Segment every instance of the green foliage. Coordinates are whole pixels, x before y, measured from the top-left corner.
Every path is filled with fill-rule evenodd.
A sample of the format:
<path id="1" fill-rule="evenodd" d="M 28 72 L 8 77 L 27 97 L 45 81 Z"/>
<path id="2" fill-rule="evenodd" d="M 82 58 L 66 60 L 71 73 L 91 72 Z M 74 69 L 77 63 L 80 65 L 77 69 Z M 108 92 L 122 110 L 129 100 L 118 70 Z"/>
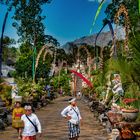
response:
<path id="1" fill-rule="evenodd" d="M 22 44 L 21 43 L 20 49 L 20 53 L 21 53 L 17 61 L 15 66 L 16 70 L 16 76 L 25 77 L 31 78 L 32 76 L 32 71 L 33 55 L 33 49 L 31 44 L 27 42 Z M 48 54 L 46 55 L 45 62 L 43 62 L 43 57 L 44 53 L 43 53 L 40 58 L 38 66 L 36 72 L 36 77 L 37 79 L 42 77 L 43 78 L 48 78 L 48 75 L 50 70 L 52 59 L 52 57 Z"/>
<path id="2" fill-rule="evenodd" d="M 16 62 L 15 69 L 16 67 L 17 76 L 23 77 L 28 76 L 30 78 L 32 75 L 32 54 L 33 56 L 32 52 L 31 47 L 29 43 L 25 43 L 20 46 L 20 51 L 21 53 L 17 61 Z"/>
<path id="3" fill-rule="evenodd" d="M 91 73 L 91 75 L 95 75 L 99 74 L 99 71 L 97 70 L 92 70 Z"/>
<path id="4" fill-rule="evenodd" d="M 3 46 L 2 59 L 5 64 L 7 64 L 9 59 L 14 62 L 11 63 L 15 63 L 16 59 L 18 56 L 18 49 L 12 46 L 13 45 L 15 45 L 15 40 L 11 38 L 10 38 L 7 36 L 6 35 L 3 39 Z"/>
<path id="5" fill-rule="evenodd" d="M 68 73 L 63 69 L 62 69 L 59 75 L 56 76 L 52 78 L 52 82 L 53 80 L 52 84 L 54 88 L 56 91 L 61 87 L 62 87 L 62 88 L 65 93 L 65 94 L 69 94 L 70 90 L 70 86 L 69 82 L 71 78 L 70 79 L 70 74 Z"/>
<path id="6" fill-rule="evenodd" d="M 60 61 L 66 60 L 67 62 L 67 57 L 64 49 L 62 48 L 58 48 L 57 51 L 56 56 L 56 60 L 59 64 L 59 60 Z"/>
<path id="7" fill-rule="evenodd" d="M 53 36 L 49 35 L 45 35 L 44 38 L 45 42 L 44 40 L 45 43 L 50 43 L 56 46 L 56 47 L 59 46 L 60 46 L 60 44 L 57 40 L 57 38 L 56 40 Z"/>
<path id="8" fill-rule="evenodd" d="M 49 73 L 51 68 L 52 57 L 49 55 L 46 56 L 46 60 L 47 61 L 43 62 L 43 57 L 41 60 L 41 57 L 36 71 L 36 78 L 48 78 Z"/>
<path id="9" fill-rule="evenodd" d="M 137 27 L 139 22 L 140 21 L 138 17 L 139 17 L 138 6 L 138 0 L 113 0 L 111 4 L 108 5 L 105 11 L 106 14 L 108 19 L 111 19 L 111 21 L 114 21 L 114 17 L 119 8 L 120 5 L 123 4 L 125 5 L 128 10 L 130 22 L 131 22 L 131 27 L 133 27 L 134 31 Z M 120 21 L 120 25 L 124 25 L 125 20 L 124 19 L 124 15 L 122 14 L 119 19 Z"/>
<path id="10" fill-rule="evenodd" d="M 42 22 L 45 18 L 46 17 L 41 15 L 42 11 L 41 6 L 44 4 L 49 2 L 49 0 L 32 0 L 28 2 L 22 1 L 14 1 L 13 5 L 15 9 L 15 13 L 13 17 L 13 18 L 17 21 L 13 23 L 13 26 L 17 29 L 18 33 L 18 34 L 21 38 L 21 41 L 24 41 L 36 44 L 41 40 L 38 40 L 38 38 L 43 39 L 44 37 L 44 30 L 45 28 Z"/>
<path id="11" fill-rule="evenodd" d="M 126 90 L 125 94 L 125 98 L 140 98 L 139 91 L 140 91 L 140 87 L 135 83 L 134 82 L 130 84 Z"/>
<path id="12" fill-rule="evenodd" d="M 67 43 L 68 45 L 68 51 L 67 49 L 68 55 L 67 53 L 68 58 L 67 56 L 68 61 L 68 65 L 72 65 L 71 66 L 75 63 L 77 59 L 78 49 L 77 45 L 72 43 Z"/>
<path id="13" fill-rule="evenodd" d="M 100 87 L 100 83 L 99 80 L 98 75 L 97 75 L 93 77 L 94 88 L 98 87 L 99 85 Z"/>
<path id="14" fill-rule="evenodd" d="M 96 87 L 95 91 L 98 98 L 100 98 L 101 95 L 104 90 L 104 87 L 103 86 L 99 86 L 97 87 Z"/>
<path id="15" fill-rule="evenodd" d="M 104 64 L 109 58 L 110 60 L 110 48 L 112 48 L 108 45 L 109 46 L 104 47 L 103 52 L 103 58 Z"/>
<path id="16" fill-rule="evenodd" d="M 98 91 L 98 87 L 102 87 L 103 89 L 103 87 L 106 83 L 106 76 L 109 70 L 108 66 L 108 62 L 110 58 L 110 52 L 109 54 L 110 50 L 110 48 L 111 47 L 108 46 L 104 47 L 103 54 L 103 70 L 101 73 L 99 69 L 91 71 L 91 75 L 93 75 L 93 82 L 94 88 L 96 92 Z M 100 93 L 102 92 L 97 92 Z M 99 49 L 100 51 L 100 48 Z"/>
<path id="17" fill-rule="evenodd" d="M 107 67 L 110 72 L 108 73 L 116 74 L 114 73 L 119 73 L 121 77 L 121 79 L 123 83 L 128 82 L 132 82 L 133 80 L 132 79 L 132 75 L 131 77 L 132 73 L 132 67 L 131 63 L 128 63 L 125 59 L 121 59 L 117 58 L 119 59 L 111 59 L 106 63 Z"/>
<path id="18" fill-rule="evenodd" d="M 43 88 L 44 88 L 40 83 L 39 81 L 37 84 L 33 84 L 32 81 L 32 79 L 23 79 L 19 78 L 17 79 L 16 80 L 16 81 L 18 85 L 19 89 L 18 90 L 18 94 L 22 96 L 23 96 L 24 99 L 28 98 L 30 94 L 35 93 L 38 95 L 41 95 L 42 93 Z"/>
<path id="19" fill-rule="evenodd" d="M 135 38 L 132 34 L 130 37 L 130 43 L 133 53 L 133 62 L 131 66 L 133 67 L 133 74 L 132 72 L 133 79 L 139 86 L 140 84 L 140 69 L 139 71 L 140 63 L 140 46 L 139 48 L 140 40 L 140 36 L 138 31 L 136 34 L 135 32 Z"/>
<path id="20" fill-rule="evenodd" d="M 4 100 L 6 100 L 11 98 L 11 90 L 13 88 L 9 85 L 5 83 L 1 84 L 0 85 L 0 97 Z"/>
<path id="21" fill-rule="evenodd" d="M 0 78 L 0 83 L 4 82 L 4 79 Z"/>

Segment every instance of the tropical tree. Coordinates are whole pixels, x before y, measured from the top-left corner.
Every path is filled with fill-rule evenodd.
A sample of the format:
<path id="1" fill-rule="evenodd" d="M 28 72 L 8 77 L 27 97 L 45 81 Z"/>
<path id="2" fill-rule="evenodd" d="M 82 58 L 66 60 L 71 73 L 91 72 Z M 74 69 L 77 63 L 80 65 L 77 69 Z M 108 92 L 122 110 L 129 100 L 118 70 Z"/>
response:
<path id="1" fill-rule="evenodd" d="M 42 22 L 45 18 L 45 16 L 41 16 L 42 12 L 41 6 L 46 3 L 51 2 L 48 0 L 33 0 L 31 1 L 18 1 L 15 5 L 15 13 L 13 17 L 13 18 L 17 21 L 13 23 L 13 25 L 17 30 L 18 35 L 21 37 L 20 40 L 20 41 L 24 42 L 25 41 L 32 43 L 30 44 L 34 43 L 36 46 L 39 41 L 38 38 L 44 37 L 44 30 L 45 28 Z"/>
<path id="2" fill-rule="evenodd" d="M 15 42 L 16 43 L 14 39 L 10 38 L 7 36 L 6 35 L 3 39 L 3 53 L 2 60 L 6 65 L 8 61 L 13 61 L 11 63 L 15 64 L 13 63 L 15 62 L 17 57 L 18 57 L 18 49 L 13 46 L 14 44 L 15 46 Z"/>
<path id="3" fill-rule="evenodd" d="M 48 0 L 38 0 L 26 1 L 20 0 L 22 1 L 15 1 L 13 4 L 15 11 L 13 18 L 15 19 L 15 23 L 14 21 L 13 25 L 17 30 L 17 32 L 19 36 L 20 37 L 19 42 L 23 42 L 21 43 L 30 45 L 30 48 L 31 52 L 29 52 L 29 56 L 28 60 L 31 60 L 32 57 L 32 63 L 27 63 L 31 66 L 27 68 L 31 68 L 32 72 L 33 78 L 35 77 L 35 58 L 37 54 L 37 53 L 40 49 L 46 42 L 46 37 L 44 33 L 45 27 L 43 23 L 43 21 L 45 18 L 45 16 L 41 16 L 42 12 L 41 6 L 44 4 L 50 3 L 50 1 Z M 27 73 L 28 71 L 30 75 L 30 73 L 28 70 Z"/>
<path id="4" fill-rule="evenodd" d="M 16 62 L 15 69 L 16 67 L 17 76 L 22 77 L 27 77 L 28 75 L 28 78 L 31 78 L 32 74 L 32 48 L 31 44 L 26 42 L 26 43 L 21 44 L 20 49 L 19 47 L 20 53 L 20 55 L 17 61 Z"/>
<path id="5" fill-rule="evenodd" d="M 138 5 L 139 5 L 137 0 L 136 1 L 132 0 L 113 0 L 112 3 L 110 3 L 107 7 L 105 11 L 107 18 L 108 19 L 113 22 L 114 22 L 114 19 L 115 15 L 119 8 L 121 4 L 125 5 L 127 9 L 129 14 L 129 18 L 131 22 L 131 26 L 134 31 L 138 29 L 137 26 L 138 28 L 140 19 L 137 17 L 140 17 L 138 9 Z M 119 23 L 120 25 L 124 25 L 124 21 L 125 23 L 123 12 L 119 18 L 120 23 L 119 21 Z"/>
<path id="6" fill-rule="evenodd" d="M 52 79 L 52 84 L 55 90 L 58 91 L 59 88 L 60 90 L 60 86 L 63 90 L 63 93 L 64 91 L 67 96 L 69 94 L 70 96 L 69 92 L 70 94 L 70 84 L 69 83 L 71 79 L 70 76 L 71 78 L 70 73 L 68 73 L 66 69 L 61 69 L 59 74 L 54 77 L 52 77 L 51 81 Z"/>
<path id="7" fill-rule="evenodd" d="M 18 31 L 18 35 L 23 37 L 19 39 L 22 39 L 20 40 L 25 41 L 30 40 L 30 42 L 34 43 L 35 46 L 37 40 L 37 36 L 39 36 L 43 33 L 44 29 L 44 27 L 41 21 L 46 17 L 42 17 L 41 14 L 42 10 L 41 9 L 41 5 L 45 4 L 46 3 L 50 3 L 50 0 L 34 0 L 30 1 L 22 0 L 1 0 L 0 3 L 1 4 L 6 4 L 8 7 L 7 12 L 6 12 L 3 24 L 1 37 L 0 48 L 0 73 L 1 73 L 2 57 L 3 42 L 3 38 L 5 27 L 6 21 L 8 17 L 9 11 L 11 11 L 12 7 L 16 8 L 15 9 L 15 12 L 14 19 L 21 22 L 19 24 L 17 23 L 13 23 L 13 27 L 14 25 L 16 27 Z M 0 75 L 1 78 L 1 74 Z M 38 33 L 40 34 L 37 34 Z"/>
<path id="8" fill-rule="evenodd" d="M 72 64 L 74 64 L 77 60 L 78 48 L 76 44 L 69 42 L 68 44 L 67 42 L 68 48 L 65 48 L 67 55 L 68 65 L 72 66 Z"/>

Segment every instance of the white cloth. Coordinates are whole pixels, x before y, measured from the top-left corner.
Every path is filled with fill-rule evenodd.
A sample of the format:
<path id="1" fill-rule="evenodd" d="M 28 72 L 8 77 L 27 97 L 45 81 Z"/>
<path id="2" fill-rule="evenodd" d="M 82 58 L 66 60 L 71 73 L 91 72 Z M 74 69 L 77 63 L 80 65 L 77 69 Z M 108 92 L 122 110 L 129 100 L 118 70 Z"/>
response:
<path id="1" fill-rule="evenodd" d="M 23 116 L 22 114 L 21 120 L 25 121 L 24 122 L 24 128 L 22 134 L 22 136 L 32 136 L 36 135 L 35 129 L 33 125 L 28 119 L 29 118 L 32 122 L 36 125 L 38 129 L 38 133 L 41 133 L 41 125 L 37 116 L 33 113 L 29 116 L 28 117 L 28 118 L 27 118 L 25 114 Z"/>
<path id="2" fill-rule="evenodd" d="M 119 93 L 119 91 L 123 92 L 122 84 L 120 83 L 119 83 L 115 85 L 112 90 L 113 93 Z"/>
<path id="3" fill-rule="evenodd" d="M 76 98 L 73 98 L 67 102 L 71 103 L 76 101 Z"/>
<path id="4" fill-rule="evenodd" d="M 16 97 L 15 96 L 18 94 L 18 90 L 14 89 L 12 89 L 11 95 L 12 99 Z"/>
<path id="5" fill-rule="evenodd" d="M 77 96 L 81 96 L 81 92 L 79 92 L 78 91 Z"/>
<path id="6" fill-rule="evenodd" d="M 66 107 L 66 108 L 64 108 L 64 110 L 61 112 L 61 114 L 63 117 L 71 116 L 71 119 L 69 120 L 69 122 L 73 123 L 73 124 L 78 124 L 80 122 L 81 119 L 80 111 L 79 110 L 77 106 L 76 107 L 71 106 L 70 104 L 69 106 Z M 76 110 L 74 111 L 74 110 Z M 77 111 L 75 112 L 75 111 Z M 77 112 L 77 113 L 76 113 Z"/>

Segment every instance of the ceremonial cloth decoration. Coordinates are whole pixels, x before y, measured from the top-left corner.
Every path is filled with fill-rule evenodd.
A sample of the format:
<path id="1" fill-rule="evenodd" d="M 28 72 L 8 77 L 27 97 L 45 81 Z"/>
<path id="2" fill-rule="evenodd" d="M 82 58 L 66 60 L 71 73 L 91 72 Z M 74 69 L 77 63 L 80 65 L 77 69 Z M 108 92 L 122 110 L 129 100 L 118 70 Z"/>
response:
<path id="1" fill-rule="evenodd" d="M 100 34 L 106 25 L 108 25 L 112 36 L 114 48 L 114 56 L 118 55 L 117 54 L 116 52 L 116 48 L 115 37 L 114 32 L 111 21 L 106 19 L 106 20 L 103 26 L 99 32 L 98 33 L 95 39 L 95 46 L 96 48 L 97 39 Z M 98 53 L 94 52 L 97 53 L 95 55 Z"/>
<path id="2" fill-rule="evenodd" d="M 92 30 L 95 24 L 97 18 L 100 12 L 102 7 L 105 0 L 102 0 L 101 3 L 100 3 L 95 15 L 92 26 L 90 30 L 90 35 L 92 32 Z"/>
<path id="3" fill-rule="evenodd" d="M 34 45 L 33 50 L 33 56 L 32 69 L 32 76 L 34 80 L 35 72 L 35 65 L 36 57 L 35 59 L 36 55 L 36 47 Z"/>
<path id="4" fill-rule="evenodd" d="M 79 77 L 85 82 L 86 82 L 86 83 L 89 87 L 93 87 L 92 83 L 80 73 L 74 70 L 70 70 L 70 72 L 75 74 L 75 75 Z"/>

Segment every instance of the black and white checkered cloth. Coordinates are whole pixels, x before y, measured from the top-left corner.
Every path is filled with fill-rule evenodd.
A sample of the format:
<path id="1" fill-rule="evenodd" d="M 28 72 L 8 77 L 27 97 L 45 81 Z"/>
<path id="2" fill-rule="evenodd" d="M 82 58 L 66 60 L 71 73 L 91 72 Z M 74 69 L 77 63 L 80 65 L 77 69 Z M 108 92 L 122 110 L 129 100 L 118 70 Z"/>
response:
<path id="1" fill-rule="evenodd" d="M 77 125 L 73 124 L 70 122 L 68 122 L 69 136 L 69 138 L 72 138 L 79 137 L 80 132 L 80 128 L 79 124 Z"/>

